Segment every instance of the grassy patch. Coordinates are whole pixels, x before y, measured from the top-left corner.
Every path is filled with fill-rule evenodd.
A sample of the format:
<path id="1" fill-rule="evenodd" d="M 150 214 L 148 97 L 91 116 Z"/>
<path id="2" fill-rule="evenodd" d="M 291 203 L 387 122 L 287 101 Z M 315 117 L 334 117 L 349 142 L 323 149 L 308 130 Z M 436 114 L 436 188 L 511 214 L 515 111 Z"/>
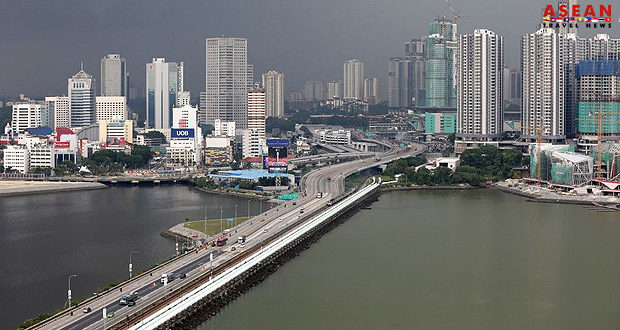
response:
<path id="1" fill-rule="evenodd" d="M 238 217 L 235 222 L 230 222 L 225 219 L 224 218 L 221 222 L 220 219 L 211 220 L 207 220 L 206 233 L 205 230 L 205 224 L 204 220 L 193 221 L 185 223 L 184 227 L 199 231 L 211 236 L 219 233 L 223 230 L 233 227 L 234 224 L 239 224 L 249 219 L 249 217 Z"/>

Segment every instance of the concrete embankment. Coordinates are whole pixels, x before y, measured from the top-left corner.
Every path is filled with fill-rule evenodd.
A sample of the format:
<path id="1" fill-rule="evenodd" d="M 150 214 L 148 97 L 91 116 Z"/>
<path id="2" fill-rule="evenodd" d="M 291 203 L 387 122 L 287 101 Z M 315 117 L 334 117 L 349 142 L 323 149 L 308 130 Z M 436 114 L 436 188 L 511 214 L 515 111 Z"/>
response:
<path id="1" fill-rule="evenodd" d="M 213 194 L 225 195 L 239 197 L 249 198 L 256 199 L 267 200 L 271 199 L 271 196 L 263 195 L 258 194 L 249 192 L 247 193 L 243 192 L 239 192 L 227 190 L 211 189 L 203 188 L 199 187 L 195 187 L 197 190 L 208 193 Z"/>
<path id="2" fill-rule="evenodd" d="M 302 251 L 308 248 L 321 237 L 332 229 L 348 220 L 352 215 L 362 208 L 368 207 L 372 203 L 377 200 L 380 191 L 376 191 L 357 203 L 310 232 L 307 233 L 270 257 L 265 261 L 247 271 L 223 287 L 209 295 L 183 312 L 159 327 L 159 329 L 170 329 L 174 328 L 185 329 L 196 327 L 214 315 L 230 302 L 264 280 L 270 275 L 279 269 L 283 264 L 299 255 Z"/>
<path id="3" fill-rule="evenodd" d="M 60 182 L 38 181 L 8 181 L 0 181 L 0 197 L 36 194 L 64 192 L 82 190 L 100 189 L 107 188 L 106 185 L 96 182 Z"/>
<path id="4" fill-rule="evenodd" d="M 620 204 L 620 198 L 610 196 L 590 195 L 583 195 L 561 194 L 551 190 L 538 187 L 520 184 L 510 184 L 506 182 L 499 182 L 492 186 L 496 189 L 528 198 L 528 201 L 550 203 L 567 204 L 590 205 L 596 203 L 613 205 Z"/>
<path id="5" fill-rule="evenodd" d="M 487 187 L 458 186 L 394 186 L 390 187 L 382 187 L 381 190 L 384 191 L 395 191 L 416 190 L 463 190 L 482 189 Z"/>

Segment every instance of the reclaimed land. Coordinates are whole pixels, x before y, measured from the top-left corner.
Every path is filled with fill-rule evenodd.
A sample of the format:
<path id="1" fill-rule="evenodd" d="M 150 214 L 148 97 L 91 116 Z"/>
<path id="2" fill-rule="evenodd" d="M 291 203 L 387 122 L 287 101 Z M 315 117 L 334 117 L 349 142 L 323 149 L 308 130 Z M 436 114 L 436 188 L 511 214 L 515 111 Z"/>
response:
<path id="1" fill-rule="evenodd" d="M 0 182 L 0 197 L 48 193 L 53 192 L 63 192 L 80 190 L 101 189 L 106 188 L 106 185 L 96 182 L 60 182 L 38 181 L 24 181 L 2 180 Z"/>

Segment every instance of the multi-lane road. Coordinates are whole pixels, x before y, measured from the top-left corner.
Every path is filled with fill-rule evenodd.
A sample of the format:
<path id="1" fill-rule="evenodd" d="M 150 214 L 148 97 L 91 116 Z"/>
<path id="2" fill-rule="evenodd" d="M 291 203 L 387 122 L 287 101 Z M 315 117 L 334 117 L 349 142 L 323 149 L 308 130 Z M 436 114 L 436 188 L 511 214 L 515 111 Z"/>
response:
<path id="1" fill-rule="evenodd" d="M 231 229 L 228 244 L 222 247 L 209 247 L 197 251 L 193 251 L 132 279 L 113 290 L 85 302 L 76 307 L 34 327 L 31 329 L 102 329 L 105 323 L 109 326 L 133 314 L 143 307 L 183 287 L 186 283 L 211 272 L 215 268 L 226 263 L 232 258 L 255 246 L 262 244 L 273 235 L 287 227 L 303 221 L 305 216 L 327 206 L 329 201 L 344 193 L 344 180 L 346 176 L 357 171 L 399 158 L 415 155 L 423 151 L 423 145 L 414 145 L 409 149 L 395 148 L 388 152 L 376 156 L 381 159 L 371 158 L 359 159 L 316 169 L 305 175 L 302 179 L 300 186 L 302 193 L 297 201 L 286 203 L 254 217 Z M 140 297 L 134 306 L 119 305 L 119 298 L 137 291 Z M 164 286 L 160 281 L 161 275 L 166 273 L 187 274 L 185 279 L 178 278 Z M 237 237 L 243 235 L 247 237 L 244 246 L 236 243 Z M 108 313 L 115 313 L 111 318 L 103 317 L 103 308 Z M 92 309 L 88 314 L 81 311 L 86 307 Z M 322 198 L 316 198 L 319 192 L 323 194 Z"/>

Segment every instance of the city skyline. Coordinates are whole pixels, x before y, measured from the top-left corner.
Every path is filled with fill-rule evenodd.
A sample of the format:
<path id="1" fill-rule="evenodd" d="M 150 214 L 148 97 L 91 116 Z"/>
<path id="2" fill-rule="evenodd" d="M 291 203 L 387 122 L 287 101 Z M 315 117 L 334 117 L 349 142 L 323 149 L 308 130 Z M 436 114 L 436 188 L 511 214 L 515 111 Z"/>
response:
<path id="1" fill-rule="evenodd" d="M 16 3 L 0 13 L 0 25 L 5 32 L 0 60 L 0 96 L 14 96 L 21 92 L 40 98 L 50 95 L 62 95 L 65 80 L 75 72 L 82 59 L 86 69 L 99 83 L 99 61 L 104 54 L 119 53 L 127 59 L 129 71 L 138 96 L 142 95 L 144 70 L 143 65 L 155 56 L 184 60 L 188 68 L 185 90 L 191 91 L 195 97 L 204 89 L 204 38 L 218 36 L 242 37 L 248 39 L 248 62 L 255 65 L 254 71 L 259 74 L 273 70 L 285 73 L 287 80 L 284 95 L 302 88 L 305 81 L 316 80 L 330 81 L 342 79 L 338 72 L 344 60 L 357 57 L 366 63 L 366 76 L 379 78 L 382 83 L 381 90 L 385 98 L 388 58 L 401 55 L 404 41 L 425 36 L 427 26 L 437 15 L 450 13 L 447 4 L 439 2 L 408 4 L 396 2 L 355 6 L 353 11 L 346 11 L 352 4 L 339 8 L 330 3 L 319 2 L 312 5 L 296 1 L 285 3 L 262 1 L 263 9 L 257 16 L 254 7 L 218 2 L 209 5 L 223 13 L 218 17 L 208 14 L 207 6 L 202 4 L 187 4 L 181 8 L 172 8 L 168 4 L 144 6 L 140 1 L 122 5 L 127 9 L 119 18 L 105 16 L 116 10 L 113 2 L 103 4 L 79 3 L 75 6 L 80 15 L 72 15 L 71 19 L 79 29 L 74 30 L 60 22 L 67 21 L 72 12 L 65 9 L 60 11 L 52 4 L 36 2 Z M 519 68 L 519 41 L 521 36 L 535 31 L 545 2 L 539 1 L 526 6 L 511 2 L 486 4 L 481 1 L 455 4 L 464 16 L 459 21 L 459 31 L 471 31 L 476 28 L 486 28 L 504 36 L 506 43 L 506 65 L 511 68 Z M 168 11 L 193 15 L 208 15 L 197 24 L 191 19 L 175 24 L 171 23 L 154 26 L 146 17 L 163 15 Z M 9 28 L 17 24 L 13 19 L 23 12 L 29 12 L 32 22 L 20 30 Z M 589 36 L 596 33 L 618 34 L 618 24 L 613 24 L 611 29 L 579 29 L 580 35 Z M 511 17 L 522 17 L 506 24 L 507 18 L 495 19 L 487 13 L 511 11 Z M 223 19 L 234 11 L 244 24 L 232 24 Z M 281 20 L 265 20 L 277 11 L 288 12 L 289 16 Z M 55 49 L 46 53 L 46 61 L 38 61 L 39 48 Z M 339 34 L 326 34 L 336 26 L 342 27 Z M 104 26 L 112 32 L 104 35 L 97 31 Z M 40 81 L 40 85 L 32 86 L 31 81 Z M 38 78 L 39 71 L 45 73 L 42 79 Z M 373 17 L 357 20 L 358 16 Z M 123 38 L 116 37 L 122 32 Z"/>

